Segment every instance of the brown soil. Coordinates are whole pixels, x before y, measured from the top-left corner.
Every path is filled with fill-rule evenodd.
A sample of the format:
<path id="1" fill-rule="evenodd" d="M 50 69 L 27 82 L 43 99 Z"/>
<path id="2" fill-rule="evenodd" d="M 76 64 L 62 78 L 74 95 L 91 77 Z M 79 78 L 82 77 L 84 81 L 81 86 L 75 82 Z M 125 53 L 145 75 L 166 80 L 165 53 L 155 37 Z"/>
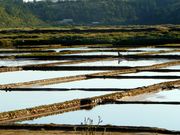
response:
<path id="1" fill-rule="evenodd" d="M 36 131 L 22 130 L 16 131 L 18 130 L 0 130 L 0 135 L 85 135 L 81 132 L 77 132 L 67 131 L 42 131 L 44 130 L 40 131 L 41 130 Z M 144 133 L 137 132 L 131 133 L 115 132 L 107 132 L 104 134 L 101 132 L 99 133 L 95 133 L 95 135 L 164 135 L 166 134 L 153 133 L 143 132 Z M 169 135 L 167 133 L 166 135 Z"/>

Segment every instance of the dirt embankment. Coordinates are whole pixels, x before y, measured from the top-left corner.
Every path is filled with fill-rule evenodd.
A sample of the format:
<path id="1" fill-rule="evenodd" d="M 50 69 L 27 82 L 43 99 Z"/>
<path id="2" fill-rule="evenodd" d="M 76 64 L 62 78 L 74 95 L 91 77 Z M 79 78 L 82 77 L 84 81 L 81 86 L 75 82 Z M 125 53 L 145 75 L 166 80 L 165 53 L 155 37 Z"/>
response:
<path id="1" fill-rule="evenodd" d="M 21 71 L 24 69 L 20 67 L 0 67 L 0 73 L 3 72 L 8 72 Z"/>
<path id="2" fill-rule="evenodd" d="M 10 124 L 8 125 L 0 125 L 0 135 L 7 135 L 5 134 L 12 135 L 35 135 L 33 134 L 40 135 L 52 135 L 56 134 L 65 135 L 84 135 L 87 131 L 89 127 L 85 125 L 57 125 L 53 124 L 49 125 L 30 125 L 20 124 L 22 125 L 16 124 Z M 170 131 L 165 129 L 146 127 L 140 127 L 122 126 L 113 126 L 107 125 L 103 126 L 99 125 L 93 125 L 95 126 L 91 126 L 91 131 L 96 135 L 136 135 L 141 134 L 152 135 L 171 134 L 180 134 L 180 132 L 176 131 Z M 89 134 L 87 135 L 90 135 L 90 131 Z"/>

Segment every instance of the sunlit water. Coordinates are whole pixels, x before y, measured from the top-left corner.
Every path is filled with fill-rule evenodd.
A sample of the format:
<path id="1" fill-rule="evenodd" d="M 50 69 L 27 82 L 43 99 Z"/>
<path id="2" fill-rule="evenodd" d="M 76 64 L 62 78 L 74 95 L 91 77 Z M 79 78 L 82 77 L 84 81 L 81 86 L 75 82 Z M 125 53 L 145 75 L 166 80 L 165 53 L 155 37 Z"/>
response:
<path id="1" fill-rule="evenodd" d="M 24 123 L 28 123 L 33 124 L 31 123 L 46 124 L 52 123 L 61 124 L 81 124 L 84 120 L 85 117 L 88 117 L 94 120 L 94 124 L 97 124 L 98 118 L 98 116 L 101 116 L 102 120 L 103 120 L 102 125 L 111 124 L 109 125 L 130 126 L 145 126 L 154 127 L 165 128 L 171 130 L 179 130 L 180 132 L 180 119 L 179 121 L 180 106 L 162 105 L 118 105 L 112 104 L 108 105 L 98 106 L 91 110 L 83 110 L 56 115 L 41 118 L 34 120 L 21 122 Z"/>
<path id="2" fill-rule="evenodd" d="M 146 86 L 150 85 L 167 81 L 171 81 L 170 80 L 162 79 L 156 79 L 158 80 L 152 79 L 88 79 L 90 80 L 86 80 L 70 82 L 60 84 L 48 85 L 43 87 L 50 88 L 135 88 L 139 87 Z"/>
<path id="3" fill-rule="evenodd" d="M 0 66 L 22 66 L 29 65 L 34 64 L 32 65 L 37 64 L 45 64 L 52 63 L 61 62 L 65 62 L 63 61 L 50 61 L 46 60 L 48 61 L 42 60 L 25 60 L 21 59 L 23 60 L 0 60 Z"/>
<path id="4" fill-rule="evenodd" d="M 136 101 L 152 101 L 167 102 L 180 102 L 180 89 L 173 89 L 175 90 L 170 90 L 155 92 L 147 94 L 143 94 L 136 96 L 130 97 L 126 97 L 118 100 Z"/>
<path id="5" fill-rule="evenodd" d="M 165 51 L 169 51 L 174 49 L 168 48 L 155 48 L 145 47 L 141 47 L 143 48 L 138 48 L 128 49 L 131 50 L 141 51 L 152 52 Z"/>
<path id="6" fill-rule="evenodd" d="M 82 53 L 84 52 L 77 54 L 65 54 L 68 55 L 80 55 L 84 56 L 89 55 L 111 55 L 118 56 L 118 52 L 105 52 L 101 51 L 103 52 L 88 52 Z M 119 51 L 121 55 L 129 55 L 143 53 L 141 52 L 121 52 Z"/>
<path id="7" fill-rule="evenodd" d="M 27 92 L 8 92 L 0 91 L 0 103 L 1 101 L 0 108 L 0 112 L 15 110 L 28 108 L 47 104 L 58 103 L 66 101 L 75 99 L 91 97 L 95 96 L 99 96 L 105 94 L 112 93 L 110 92 L 98 92 L 72 91 L 52 92 L 44 92 L 46 91 L 40 92 L 42 91 L 31 92 L 25 91 Z"/>
<path id="8" fill-rule="evenodd" d="M 95 73 L 100 72 L 104 72 L 102 71 L 18 71 L 14 72 L 8 72 L 0 73 L 0 84 L 6 84 L 13 83 L 24 82 L 36 80 L 48 79 L 55 78 L 71 76 L 87 74 Z"/>
<path id="9" fill-rule="evenodd" d="M 180 52 L 170 52 L 168 53 L 162 53 L 159 55 L 180 55 Z"/>
<path id="10" fill-rule="evenodd" d="M 180 76 L 179 72 L 140 72 L 136 73 L 134 73 L 119 75 L 120 76 Z"/>
<path id="11" fill-rule="evenodd" d="M 86 63 L 70 64 L 71 67 L 72 66 L 128 66 L 132 67 L 137 66 L 148 66 L 156 64 L 164 63 L 165 62 L 169 62 L 169 60 L 145 60 L 131 61 L 119 59 L 120 60 L 116 59 L 114 60 L 106 61 L 102 61 L 90 62 Z M 58 65 L 61 66 L 69 66 L 69 65 Z"/>
<path id="12" fill-rule="evenodd" d="M 167 69 L 173 69 L 171 70 L 175 69 L 174 70 L 178 69 L 176 70 L 180 69 L 180 65 L 176 65 L 178 66 L 171 66 L 164 68 Z"/>
<path id="13" fill-rule="evenodd" d="M 0 53 L 0 56 L 12 56 L 19 55 L 19 53 Z M 29 53 L 20 53 L 21 55 L 24 54 L 31 54 Z"/>

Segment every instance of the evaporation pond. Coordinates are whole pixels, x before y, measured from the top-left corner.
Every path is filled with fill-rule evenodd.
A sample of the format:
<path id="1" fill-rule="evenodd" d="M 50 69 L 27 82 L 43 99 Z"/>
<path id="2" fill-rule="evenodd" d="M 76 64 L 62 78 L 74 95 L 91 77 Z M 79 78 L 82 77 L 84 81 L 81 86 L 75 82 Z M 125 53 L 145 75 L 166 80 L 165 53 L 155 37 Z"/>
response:
<path id="1" fill-rule="evenodd" d="M 34 64 L 45 64 L 52 63 L 61 62 L 65 62 L 63 61 L 50 61 L 46 60 L 48 61 L 42 60 L 25 60 L 21 59 L 23 60 L 0 60 L 0 66 L 22 66 Z"/>
<path id="2" fill-rule="evenodd" d="M 129 67 L 138 66 L 147 66 L 151 65 L 158 64 L 170 61 L 168 60 L 146 60 L 130 61 L 124 60 L 118 59 L 120 60 L 116 59 L 115 60 L 107 61 L 109 60 L 105 61 L 105 60 L 103 61 L 89 62 L 75 64 L 63 65 L 59 65 L 62 66 L 70 66 L 68 65 L 73 66 L 131 66 Z"/>
<path id="3" fill-rule="evenodd" d="M 84 52 L 76 54 L 65 54 L 68 55 L 84 55 L 82 56 L 90 55 L 94 55 L 92 56 L 97 55 L 99 56 L 100 55 L 109 55 L 118 56 L 118 51 L 116 53 L 115 51 L 113 52 L 108 51 L 110 52 L 105 52 L 101 51 L 103 52 Z M 120 54 L 123 55 L 129 55 L 143 53 L 141 52 L 127 52 L 129 51 L 125 52 L 121 52 L 119 51 Z"/>
<path id="4" fill-rule="evenodd" d="M 167 81 L 171 81 L 170 80 L 162 79 L 88 79 L 90 80 L 86 80 L 70 82 L 58 84 L 44 86 L 42 87 L 49 88 L 110 88 L 108 89 L 115 88 L 135 88 L 139 87 L 146 86 L 150 85 Z"/>
<path id="5" fill-rule="evenodd" d="M 136 73 L 124 74 L 118 76 L 180 76 L 179 72 L 137 72 L 139 73 Z"/>
<path id="6" fill-rule="evenodd" d="M 70 100 L 84 98 L 96 96 L 98 96 L 111 93 L 112 92 L 98 92 L 72 91 L 61 91 L 57 92 L 53 91 L 52 92 L 40 91 L 36 91 L 30 92 L 32 91 L 26 92 L 8 92 L 0 91 L 0 103 L 1 101 L 0 108 L 0 112 L 10 111 L 15 110 L 28 108 L 37 106 L 42 105 L 50 104 L 54 103 L 58 103 Z"/>
<path id="7" fill-rule="evenodd" d="M 134 50 L 139 51 L 153 52 L 165 51 L 169 51 L 174 49 L 168 48 L 154 48 L 146 47 L 148 48 L 144 47 L 142 48 L 137 48 L 130 49 L 128 50 L 132 50 L 136 51 Z"/>
<path id="8" fill-rule="evenodd" d="M 14 56 L 20 54 L 18 53 L 0 53 L 0 56 Z M 21 55 L 24 54 L 31 54 L 29 53 L 21 53 Z"/>
<path id="9" fill-rule="evenodd" d="M 168 53 L 162 53 L 159 55 L 180 55 L 180 52 L 170 52 Z"/>
<path id="10" fill-rule="evenodd" d="M 172 90 L 162 91 L 146 94 L 142 94 L 137 96 L 131 97 L 126 97 L 120 100 L 135 101 L 151 101 L 166 102 L 180 102 L 180 89 L 174 89 Z"/>
<path id="11" fill-rule="evenodd" d="M 180 106 L 162 105 L 122 105 L 108 104 L 110 105 L 106 105 L 98 106 L 96 107 L 91 110 L 82 110 L 56 115 L 44 117 L 37 119 L 28 121 L 20 122 L 22 123 L 35 124 L 33 123 L 40 124 L 47 124 L 51 123 L 62 124 L 81 124 L 82 121 L 83 123 L 85 116 L 86 118 L 88 117 L 94 120 L 95 125 L 96 124 L 98 120 L 98 116 L 102 116 L 101 117 L 103 121 L 102 125 L 107 125 L 107 124 L 123 126 L 145 126 L 154 127 L 165 128 L 171 130 L 179 130 L 180 132 L 180 122 L 179 118 L 180 110 Z"/>
<path id="12" fill-rule="evenodd" d="M 63 51 L 61 52 L 66 51 L 74 51 L 81 50 L 79 51 L 86 50 L 92 50 L 92 49 L 85 47 L 78 47 L 74 48 L 64 48 L 50 49 L 47 50 L 53 50 L 57 52 L 60 52 Z"/>
<path id="13" fill-rule="evenodd" d="M 170 66 L 163 69 L 173 69 L 171 70 L 175 69 L 174 70 L 178 69 L 176 70 L 180 69 L 180 65 L 176 65 L 178 66 Z"/>
<path id="14" fill-rule="evenodd" d="M 15 72 L 10 72 L 0 73 L 0 84 L 7 84 L 14 83 L 25 82 L 29 81 L 38 80 L 54 78 L 63 77 L 79 75 L 95 73 L 102 72 L 104 71 L 17 71 Z"/>

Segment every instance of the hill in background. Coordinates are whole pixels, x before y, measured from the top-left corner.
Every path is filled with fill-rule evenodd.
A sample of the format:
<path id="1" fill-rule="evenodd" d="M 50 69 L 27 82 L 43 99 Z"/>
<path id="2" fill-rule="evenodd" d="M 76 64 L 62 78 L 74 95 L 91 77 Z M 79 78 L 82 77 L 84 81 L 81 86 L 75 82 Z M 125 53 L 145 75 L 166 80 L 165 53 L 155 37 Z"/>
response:
<path id="1" fill-rule="evenodd" d="M 139 24 L 180 24 L 180 0 L 66 0 L 64 1 L 60 0 L 57 2 L 51 2 L 50 0 L 46 1 L 38 1 L 26 3 L 23 3 L 22 0 L 2 0 L 0 3 L 0 26 L 34 26 L 46 24 L 55 25 L 69 24 L 80 25 L 116 25 Z"/>
<path id="2" fill-rule="evenodd" d="M 34 26 L 41 25 L 43 24 L 41 20 L 34 15 L 33 14 L 29 9 L 25 7 L 24 3 L 20 2 L 18 2 L 11 0 L 3 0 L 5 1 L 0 1 L 0 27 L 9 27 L 30 26 Z"/>

